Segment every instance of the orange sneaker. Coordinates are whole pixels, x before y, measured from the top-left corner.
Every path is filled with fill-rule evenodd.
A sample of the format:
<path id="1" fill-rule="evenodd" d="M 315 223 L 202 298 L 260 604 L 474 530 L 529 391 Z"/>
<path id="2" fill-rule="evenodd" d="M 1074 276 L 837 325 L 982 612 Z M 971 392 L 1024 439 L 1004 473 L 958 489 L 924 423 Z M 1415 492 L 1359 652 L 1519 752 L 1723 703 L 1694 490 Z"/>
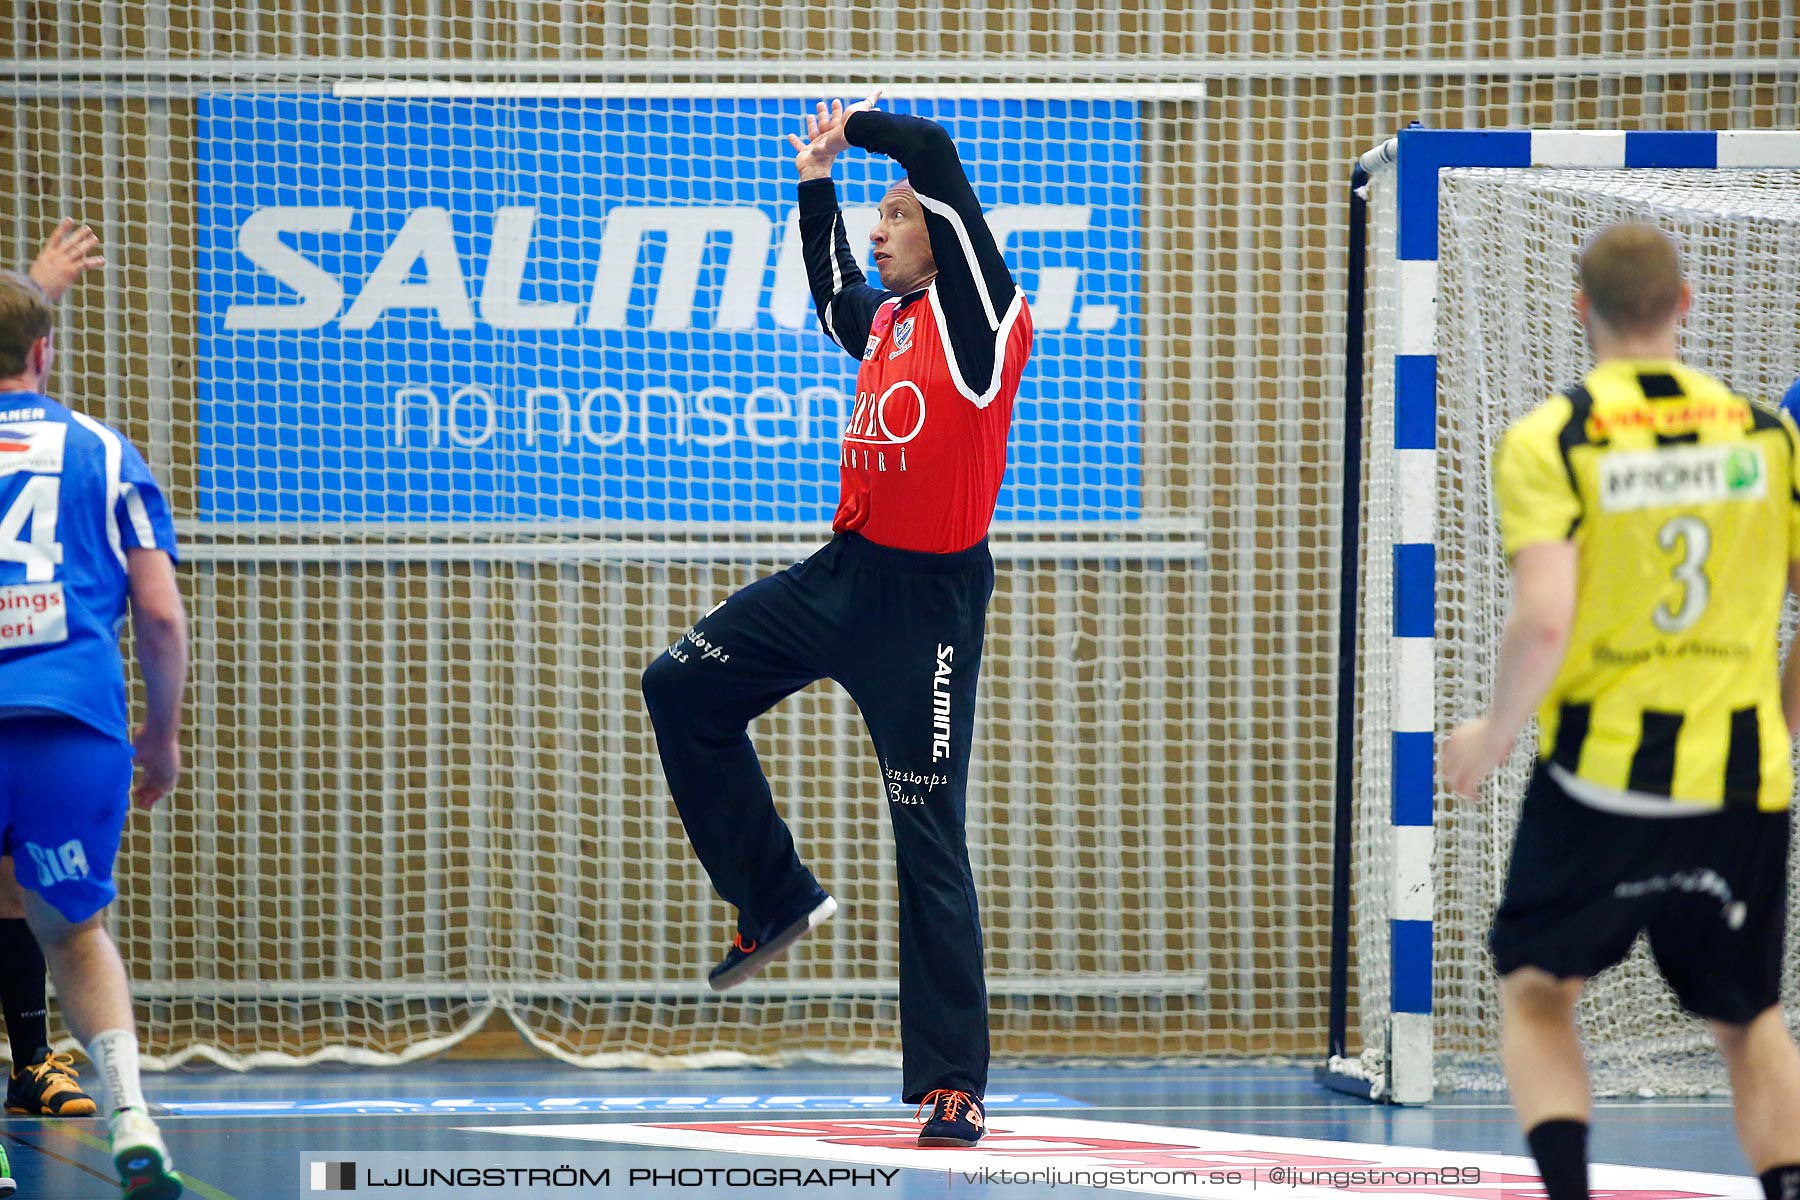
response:
<path id="1" fill-rule="evenodd" d="M 985 1133 L 985 1122 L 981 1102 L 968 1092 L 949 1089 L 937 1089 L 927 1094 L 915 1117 L 923 1114 L 926 1105 L 932 1105 L 932 1116 L 923 1124 L 917 1144 L 920 1148 L 964 1148 L 973 1146 Z"/>
<path id="2" fill-rule="evenodd" d="M 7 1113 L 37 1116 L 70 1117 L 86 1117 L 96 1115 L 96 1102 L 74 1082 L 78 1076 L 71 1055 L 51 1053 L 47 1048 L 40 1048 L 38 1055 L 26 1064 L 14 1064 L 8 1084 L 5 1106 Z"/>

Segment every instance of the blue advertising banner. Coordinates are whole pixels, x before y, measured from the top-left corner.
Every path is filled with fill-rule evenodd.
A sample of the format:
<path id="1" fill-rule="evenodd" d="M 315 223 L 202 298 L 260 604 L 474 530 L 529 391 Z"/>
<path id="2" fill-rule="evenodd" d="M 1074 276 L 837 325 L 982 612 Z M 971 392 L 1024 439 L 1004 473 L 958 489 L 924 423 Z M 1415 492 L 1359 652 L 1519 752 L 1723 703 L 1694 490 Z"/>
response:
<path id="1" fill-rule="evenodd" d="M 200 520 L 215 522 L 812 522 L 828 520 L 837 500 L 838 439 L 850 411 L 857 363 L 817 328 L 800 253 L 788 132 L 806 110 L 792 99 L 542 98 L 405 99 L 228 93 L 203 96 L 198 108 L 197 259 Z M 1142 371 L 1139 140 L 1134 102 L 959 100 L 905 106 L 948 126 L 1034 311 L 1037 340 L 1018 399 L 1000 521 L 1132 520 L 1139 511 Z M 892 162 L 854 150 L 838 159 L 838 185 L 853 243 L 863 248 L 878 199 L 899 172 Z"/>

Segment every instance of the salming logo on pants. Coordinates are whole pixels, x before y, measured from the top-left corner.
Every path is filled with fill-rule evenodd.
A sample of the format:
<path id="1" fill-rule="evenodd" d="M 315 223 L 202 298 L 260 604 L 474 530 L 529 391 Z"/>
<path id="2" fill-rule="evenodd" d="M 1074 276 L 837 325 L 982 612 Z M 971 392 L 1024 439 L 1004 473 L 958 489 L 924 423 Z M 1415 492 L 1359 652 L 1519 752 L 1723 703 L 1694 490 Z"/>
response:
<path id="1" fill-rule="evenodd" d="M 932 755 L 934 763 L 949 758 L 952 752 L 952 712 L 951 679 L 953 673 L 951 663 L 954 656 L 954 645 L 939 643 L 937 650 L 937 663 L 933 681 L 933 732 Z"/>
<path id="2" fill-rule="evenodd" d="M 646 670 L 642 687 L 668 781 L 689 838 L 720 896 L 739 910 L 739 930 L 749 942 L 819 889 L 776 809 L 747 730 L 750 722 L 785 697 L 824 677 L 839 682 L 859 705 L 877 753 L 894 832 L 900 896 L 899 962 L 904 1097 L 914 1103 L 939 1087 L 984 1095 L 988 1068 L 987 1007 L 977 903 L 965 840 L 965 799 L 985 615 L 995 576 L 985 542 L 953 555 L 894 550 L 845 533 L 797 566 L 751 584 L 709 613 Z"/>

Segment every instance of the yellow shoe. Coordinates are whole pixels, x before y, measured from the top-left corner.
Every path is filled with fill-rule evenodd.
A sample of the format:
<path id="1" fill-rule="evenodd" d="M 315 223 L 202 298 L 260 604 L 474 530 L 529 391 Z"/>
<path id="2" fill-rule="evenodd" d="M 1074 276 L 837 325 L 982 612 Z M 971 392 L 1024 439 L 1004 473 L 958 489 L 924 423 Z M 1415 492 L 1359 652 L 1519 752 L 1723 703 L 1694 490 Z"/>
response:
<path id="1" fill-rule="evenodd" d="M 38 1116 L 67 1117 L 86 1117 L 96 1115 L 96 1102 L 74 1082 L 78 1076 L 71 1055 L 52 1053 L 45 1047 L 32 1062 L 14 1065 L 8 1084 L 5 1106 L 8 1113 Z"/>

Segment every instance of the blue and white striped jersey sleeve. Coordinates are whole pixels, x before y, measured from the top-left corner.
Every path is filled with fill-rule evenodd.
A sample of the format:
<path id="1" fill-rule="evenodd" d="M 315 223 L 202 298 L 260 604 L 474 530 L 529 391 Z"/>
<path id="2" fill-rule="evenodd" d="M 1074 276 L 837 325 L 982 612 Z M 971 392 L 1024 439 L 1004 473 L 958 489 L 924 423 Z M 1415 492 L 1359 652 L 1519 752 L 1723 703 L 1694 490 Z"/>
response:
<path id="1" fill-rule="evenodd" d="M 122 439 L 118 498 L 112 516 L 118 528 L 122 547 L 164 550 L 173 559 L 178 559 L 173 521 L 168 503 L 145 460 L 129 442 Z"/>

